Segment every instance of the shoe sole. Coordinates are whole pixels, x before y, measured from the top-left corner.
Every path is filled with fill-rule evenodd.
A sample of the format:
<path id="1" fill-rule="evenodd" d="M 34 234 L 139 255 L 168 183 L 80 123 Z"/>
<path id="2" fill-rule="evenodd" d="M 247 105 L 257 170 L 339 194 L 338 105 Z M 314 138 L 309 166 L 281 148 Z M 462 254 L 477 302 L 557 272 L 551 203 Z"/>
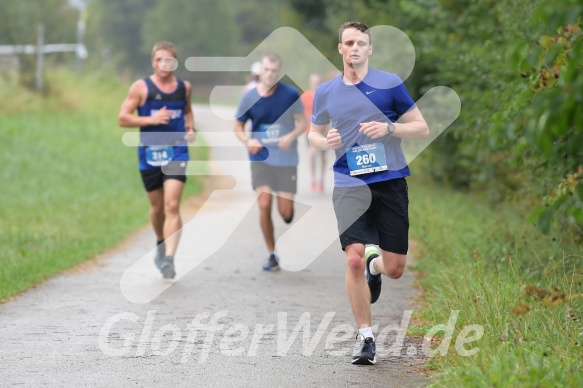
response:
<path id="1" fill-rule="evenodd" d="M 175 270 L 173 266 L 169 264 L 164 264 L 160 269 L 161 273 L 163 274 L 163 278 L 165 278 L 170 279 L 175 277 Z"/>
<path id="2" fill-rule="evenodd" d="M 263 267 L 263 270 L 266 271 L 279 271 L 280 269 L 279 264 L 278 266 L 270 267 L 269 268 Z"/>
<path id="3" fill-rule="evenodd" d="M 377 359 L 376 354 L 373 359 L 374 360 L 371 360 L 368 358 L 367 357 L 359 358 L 352 360 L 352 364 L 355 365 L 374 365 L 377 363 Z"/>

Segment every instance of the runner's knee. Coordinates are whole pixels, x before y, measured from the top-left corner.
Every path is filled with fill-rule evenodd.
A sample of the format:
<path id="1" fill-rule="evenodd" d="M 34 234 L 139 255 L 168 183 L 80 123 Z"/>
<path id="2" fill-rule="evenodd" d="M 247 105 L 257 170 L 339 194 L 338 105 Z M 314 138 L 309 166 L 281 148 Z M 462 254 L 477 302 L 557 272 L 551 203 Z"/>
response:
<path id="1" fill-rule="evenodd" d="M 261 192 L 258 197 L 258 205 L 261 212 L 271 212 L 272 206 L 272 194 L 267 192 Z"/>
<path id="2" fill-rule="evenodd" d="M 179 205 L 180 201 L 178 200 L 166 200 L 164 205 L 164 209 L 167 215 L 168 214 L 174 214 L 179 212 Z"/>
<path id="3" fill-rule="evenodd" d="M 403 275 L 406 261 L 405 255 L 399 255 L 392 253 L 387 254 L 386 251 L 383 257 L 383 262 L 386 273 L 387 276 L 393 279 L 399 279 Z"/>
<path id="4" fill-rule="evenodd" d="M 265 212 L 270 212 L 272 207 L 271 200 L 269 199 L 261 199 L 259 202 L 259 207 L 260 211 Z"/>
<path id="5" fill-rule="evenodd" d="M 163 203 L 159 203 L 161 204 L 156 204 L 151 206 L 150 213 L 151 215 L 156 217 L 163 216 L 164 214 L 164 207 Z"/>
<path id="6" fill-rule="evenodd" d="M 346 249 L 346 262 L 347 268 L 351 273 L 356 274 L 360 274 L 364 273 L 364 267 L 365 263 L 364 256 L 364 249 L 360 250 L 361 249 Z"/>
<path id="7" fill-rule="evenodd" d="M 392 279 L 398 279 L 402 276 L 404 272 L 404 268 L 400 267 L 396 267 L 394 268 L 390 268 L 386 269 L 387 273 L 387 276 Z"/>

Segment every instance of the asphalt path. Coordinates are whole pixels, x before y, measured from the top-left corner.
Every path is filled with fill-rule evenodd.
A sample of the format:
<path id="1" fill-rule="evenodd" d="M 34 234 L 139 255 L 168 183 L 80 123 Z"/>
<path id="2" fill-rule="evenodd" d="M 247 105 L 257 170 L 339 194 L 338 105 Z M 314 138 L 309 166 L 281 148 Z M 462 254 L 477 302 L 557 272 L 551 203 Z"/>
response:
<path id="1" fill-rule="evenodd" d="M 372 307 L 379 358 L 376 366 L 352 366 L 349 360 L 355 346 L 354 321 L 345 291 L 344 256 L 336 237 L 336 227 L 331 207 L 332 178 L 328 173 L 324 193 L 310 193 L 306 138 L 299 138 L 300 158 L 296 215 L 292 225 L 285 225 L 274 210 L 277 245 L 283 268 L 280 272 L 262 272 L 266 252 L 259 226 L 256 200 L 250 184 L 250 173 L 245 151 L 233 136 L 233 109 L 193 106 L 200 135 L 211 150 L 211 163 L 207 171 L 194 160 L 189 169 L 190 174 L 206 174 L 208 186 L 205 196 L 185 200 L 182 238 L 176 258 L 177 276 L 173 281 L 163 280 L 153 263 L 155 237 L 150 227 L 146 227 L 116 249 L 70 271 L 55 277 L 0 306 L 0 385 L 48 386 L 210 386 L 233 387 L 375 386 L 384 387 L 423 386 L 428 380 L 419 373 L 423 361 L 420 341 L 401 336 L 418 290 L 413 287 L 413 274 L 408 270 L 400 280 L 384 279 L 381 297 Z"/>

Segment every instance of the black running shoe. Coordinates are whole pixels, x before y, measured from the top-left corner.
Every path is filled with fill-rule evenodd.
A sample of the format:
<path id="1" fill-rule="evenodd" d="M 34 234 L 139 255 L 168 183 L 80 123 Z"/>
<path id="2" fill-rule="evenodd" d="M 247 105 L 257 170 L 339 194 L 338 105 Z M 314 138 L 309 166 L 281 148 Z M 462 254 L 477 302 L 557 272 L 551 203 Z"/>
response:
<path id="1" fill-rule="evenodd" d="M 266 271 L 277 271 L 280 269 L 277 256 L 274 254 L 270 254 L 266 264 L 263 266 L 263 270 Z"/>
<path id="2" fill-rule="evenodd" d="M 163 278 L 167 279 L 171 279 L 175 277 L 174 258 L 171 256 L 166 256 L 162 265 L 160 269 L 161 273 L 163 274 Z"/>
<path id="3" fill-rule="evenodd" d="M 358 334 L 356 338 L 358 339 L 359 335 L 362 339 L 358 349 L 353 356 L 352 360 L 352 364 L 357 365 L 372 365 L 376 364 L 377 360 L 376 353 L 376 346 L 374 340 L 370 337 L 364 338 L 363 334 Z"/>
<path id="4" fill-rule="evenodd" d="M 367 247 L 365 251 L 366 265 L 365 274 L 370 291 L 371 297 L 371 304 L 375 303 L 378 299 L 380 295 L 381 291 L 382 280 L 380 274 L 376 275 L 372 275 L 370 272 L 370 264 L 373 259 L 379 256 L 379 253 L 376 247 Z"/>

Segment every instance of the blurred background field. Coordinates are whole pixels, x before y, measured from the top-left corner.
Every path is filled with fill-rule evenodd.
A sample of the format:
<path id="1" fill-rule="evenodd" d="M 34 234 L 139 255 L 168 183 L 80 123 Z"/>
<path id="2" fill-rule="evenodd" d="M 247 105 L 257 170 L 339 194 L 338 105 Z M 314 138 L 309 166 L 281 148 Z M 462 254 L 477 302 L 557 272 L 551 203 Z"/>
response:
<path id="1" fill-rule="evenodd" d="M 0 300 L 20 291 L 120 243 L 132 232 L 148 223 L 148 204 L 137 169 L 137 151 L 122 144 L 121 137 L 125 130 L 117 126 L 117 113 L 128 89 L 114 76 L 103 74 L 78 74 L 63 69 L 47 72 L 47 79 L 52 91 L 46 96 L 0 81 L 0 108 L 2 112 L 0 136 L 3 151 L 0 155 L 2 189 L 0 193 L 0 264 Z M 193 177 L 186 185 L 186 195 L 193 195 L 201 190 L 201 182 Z"/>

